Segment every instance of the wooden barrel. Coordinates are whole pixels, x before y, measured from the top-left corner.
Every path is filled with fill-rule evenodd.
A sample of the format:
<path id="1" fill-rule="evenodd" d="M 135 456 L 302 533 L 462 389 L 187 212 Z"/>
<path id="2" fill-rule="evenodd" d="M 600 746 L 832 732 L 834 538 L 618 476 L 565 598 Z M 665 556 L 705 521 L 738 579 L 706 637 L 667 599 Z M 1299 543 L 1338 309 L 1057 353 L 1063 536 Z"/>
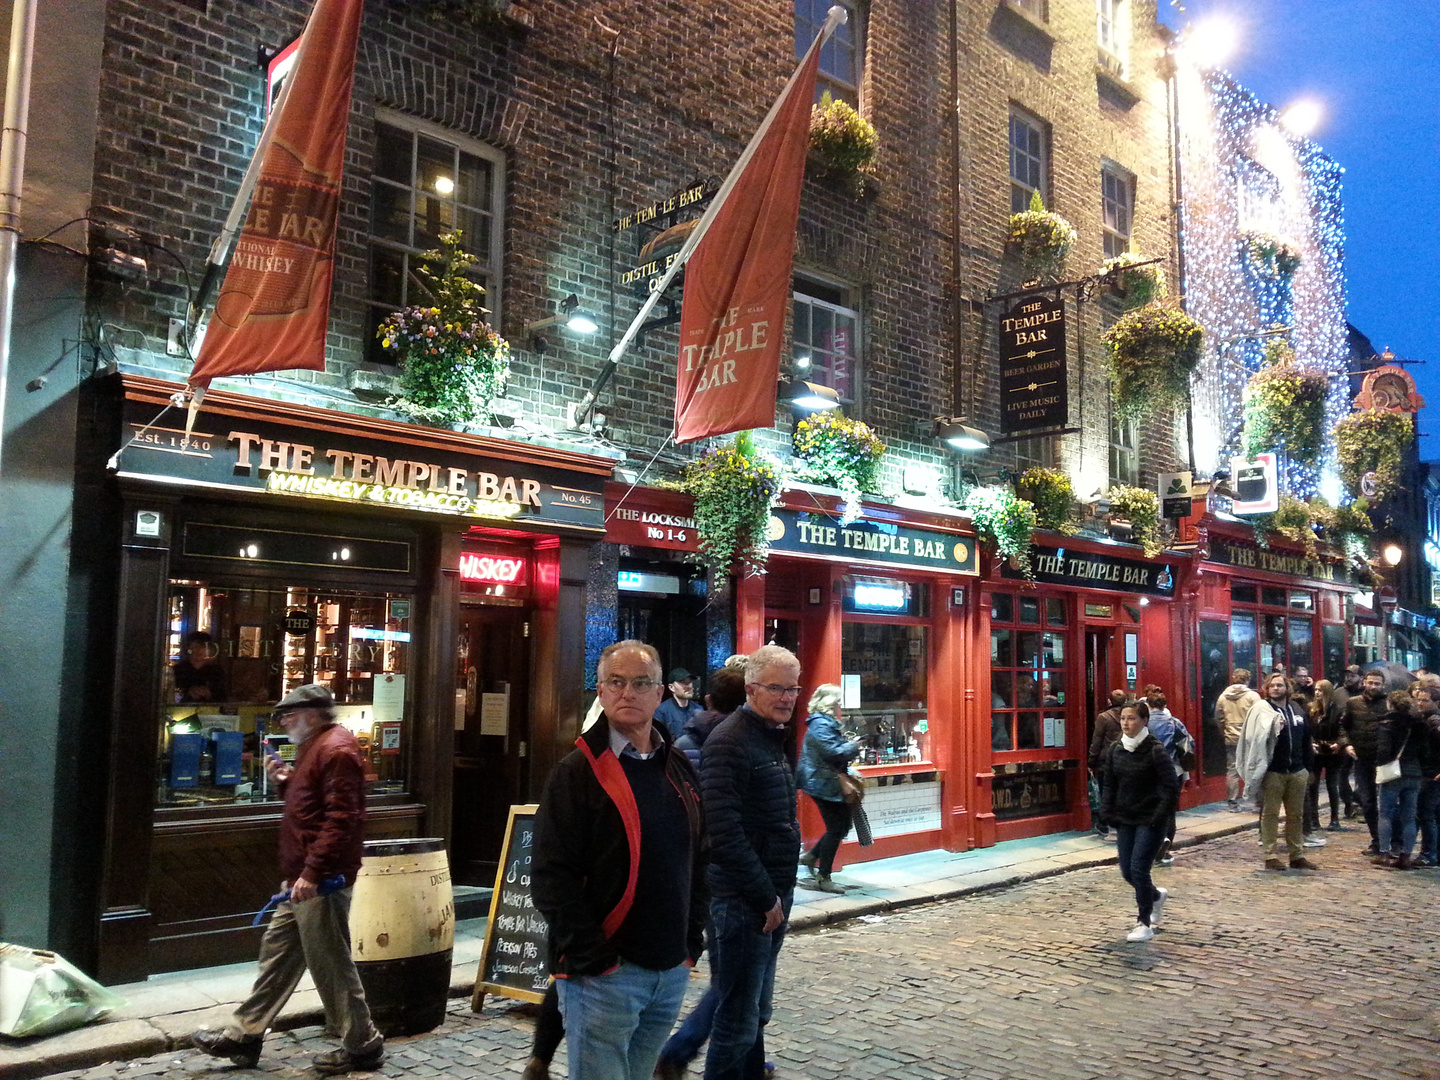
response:
<path id="1" fill-rule="evenodd" d="M 426 838 L 368 841 L 354 889 L 350 918 L 351 949 L 376 1026 L 387 1037 L 428 1032 L 444 1020 L 449 988 L 455 924 L 451 877 L 442 839 Z"/>

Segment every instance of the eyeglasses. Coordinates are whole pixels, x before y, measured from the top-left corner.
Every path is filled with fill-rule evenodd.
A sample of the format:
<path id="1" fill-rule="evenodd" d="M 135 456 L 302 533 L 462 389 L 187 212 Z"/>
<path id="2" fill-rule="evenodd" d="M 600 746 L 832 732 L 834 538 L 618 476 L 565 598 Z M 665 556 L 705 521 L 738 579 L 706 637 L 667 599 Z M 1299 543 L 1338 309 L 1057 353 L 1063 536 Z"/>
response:
<path id="1" fill-rule="evenodd" d="M 775 684 L 756 684 L 762 689 L 778 697 L 798 697 L 802 691 L 802 687 L 797 686 L 787 687 Z"/>
<path id="2" fill-rule="evenodd" d="M 645 693 L 660 685 L 657 681 L 645 676 L 628 679 L 615 677 L 603 680 L 599 685 L 615 694 L 622 694 L 627 688 L 638 694 Z"/>

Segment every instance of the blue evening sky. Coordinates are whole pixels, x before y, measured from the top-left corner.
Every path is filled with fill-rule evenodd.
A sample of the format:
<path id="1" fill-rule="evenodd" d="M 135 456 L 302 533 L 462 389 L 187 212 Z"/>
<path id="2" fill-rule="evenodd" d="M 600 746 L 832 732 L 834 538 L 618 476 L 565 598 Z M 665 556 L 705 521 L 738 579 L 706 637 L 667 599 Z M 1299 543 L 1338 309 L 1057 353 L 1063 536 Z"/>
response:
<path id="1" fill-rule="evenodd" d="M 1440 210 L 1440 85 L 1440 3 L 1428 0 L 1166 0 L 1159 0 L 1161 21 L 1178 30 L 1190 21 L 1221 13 L 1240 25 L 1239 47 L 1225 67 L 1254 94 L 1279 109 L 1304 96 L 1322 101 L 1326 115 L 1312 137 L 1344 168 L 1349 321 L 1370 337 L 1378 352 L 1389 346 L 1398 358 L 1427 362 L 1408 367 L 1428 405 L 1420 414 L 1422 459 L 1440 459 Z"/>

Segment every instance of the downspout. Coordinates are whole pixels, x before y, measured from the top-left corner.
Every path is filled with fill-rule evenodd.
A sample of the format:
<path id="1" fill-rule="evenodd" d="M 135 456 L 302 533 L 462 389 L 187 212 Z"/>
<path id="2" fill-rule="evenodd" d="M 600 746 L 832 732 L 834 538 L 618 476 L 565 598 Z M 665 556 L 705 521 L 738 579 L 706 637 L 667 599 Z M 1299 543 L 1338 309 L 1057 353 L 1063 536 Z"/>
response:
<path id="1" fill-rule="evenodd" d="M 35 25 L 38 0 L 14 0 L 12 15 L 3 126 L 0 136 L 0 461 L 3 461 L 4 415 L 8 389 L 8 375 L 13 317 L 16 258 L 19 242 L 21 198 L 23 180 Z"/>
<path id="2" fill-rule="evenodd" d="M 960 176 L 961 168 L 961 122 L 958 81 L 959 77 L 958 47 L 959 27 L 958 0 L 952 0 L 950 7 L 949 48 L 949 87 L 951 95 L 950 197 L 952 226 L 951 257 L 952 350 L 954 370 L 952 416 L 968 415 L 969 403 L 962 391 L 962 376 L 964 365 L 964 312 L 962 258 Z"/>

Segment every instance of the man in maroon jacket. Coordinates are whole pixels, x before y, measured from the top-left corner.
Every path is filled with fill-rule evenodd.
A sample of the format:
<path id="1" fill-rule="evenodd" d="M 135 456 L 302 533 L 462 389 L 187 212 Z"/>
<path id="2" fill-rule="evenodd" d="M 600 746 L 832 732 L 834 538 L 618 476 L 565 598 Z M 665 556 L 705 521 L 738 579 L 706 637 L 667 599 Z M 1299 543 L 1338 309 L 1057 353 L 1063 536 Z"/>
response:
<path id="1" fill-rule="evenodd" d="M 311 684 L 297 688 L 277 705 L 273 714 L 298 749 L 293 767 L 272 756 L 266 762 L 267 772 L 285 798 L 279 841 L 279 861 L 289 899 L 277 906 L 261 944 L 258 975 L 249 998 L 238 1007 L 231 1024 L 222 1030 L 201 1029 L 191 1036 L 194 1046 L 247 1068 L 257 1065 L 265 1032 L 288 1000 L 307 966 L 323 1003 L 328 1028 L 341 1034 L 343 1048 L 316 1056 L 312 1065 L 322 1075 L 373 1069 L 383 1060 L 383 1038 L 372 1022 L 359 977 L 351 958 L 348 919 L 353 885 L 361 863 L 365 812 L 364 769 L 356 740 L 348 730 L 334 722 L 334 700 L 325 685 Z"/>

